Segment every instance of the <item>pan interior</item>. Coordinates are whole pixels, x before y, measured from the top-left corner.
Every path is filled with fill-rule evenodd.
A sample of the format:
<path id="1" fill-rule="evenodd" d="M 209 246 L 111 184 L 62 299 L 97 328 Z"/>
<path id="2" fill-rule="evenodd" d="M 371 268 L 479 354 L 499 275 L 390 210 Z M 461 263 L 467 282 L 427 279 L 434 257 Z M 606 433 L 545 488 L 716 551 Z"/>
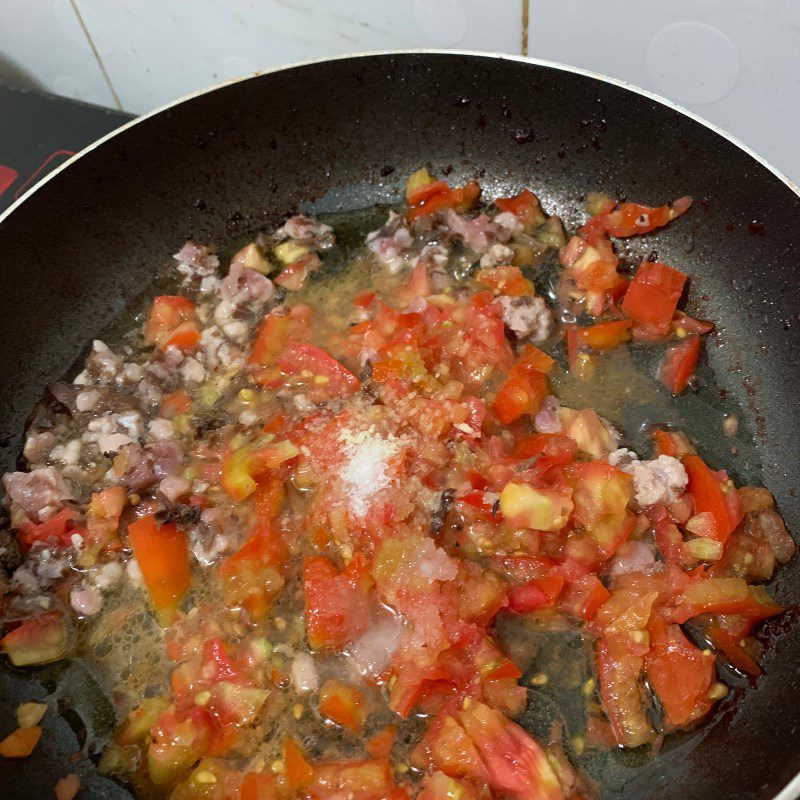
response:
<path id="1" fill-rule="evenodd" d="M 687 193 L 696 199 L 690 215 L 660 233 L 629 244 L 632 262 L 651 252 L 692 275 L 693 313 L 719 322 L 701 376 L 703 388 L 667 409 L 663 404 L 615 409 L 634 444 L 643 421 L 674 421 L 702 444 L 702 453 L 741 480 L 765 484 L 774 494 L 791 531 L 800 532 L 800 509 L 796 489 L 800 455 L 796 421 L 800 415 L 798 290 L 794 276 L 800 201 L 780 180 L 738 148 L 697 123 L 649 99 L 584 76 L 515 61 L 440 53 L 348 59 L 300 67 L 248 80 L 193 99 L 134 126 L 86 156 L 42 188 L 0 225 L 0 250 L 6 289 L 0 296 L 2 451 L 7 469 L 20 449 L 20 431 L 44 384 L 58 378 L 91 339 L 140 296 L 155 294 L 152 279 L 186 237 L 231 245 L 305 203 L 320 214 L 349 212 L 396 200 L 404 177 L 424 162 L 454 183 L 477 177 L 489 198 L 531 186 L 548 210 L 575 226 L 587 191 L 597 190 L 655 205 Z M 793 664 L 800 653 L 800 634 L 790 619 L 769 651 L 758 691 L 734 691 L 707 728 L 670 739 L 656 759 L 616 750 L 587 760 L 586 768 L 604 784 L 606 798 L 771 798 L 800 768 L 800 746 L 792 733 L 800 722 L 800 682 Z M 25 764 L 0 763 L 0 783 L 9 797 L 50 796 L 56 775 L 76 769 L 63 759 L 85 744 L 89 754 L 109 731 L 108 707 L 76 661 L 23 673 L 6 668 L 0 679 L 0 695 L 7 711 L 22 699 L 47 696 L 68 711 L 51 722 L 52 750 L 36 754 Z M 778 601 L 792 607 L 800 595 L 800 568 L 795 561 L 782 571 L 773 588 Z M 560 698 L 531 690 L 530 727 L 565 711 Z M 91 761 L 83 759 L 76 770 L 87 778 L 86 797 L 121 796 L 122 789 L 91 775 Z M 742 421 L 735 455 L 721 432 L 721 417 L 734 412 Z M 85 692 L 62 689 L 71 680 Z M 609 393 L 609 414 L 618 400 Z"/>

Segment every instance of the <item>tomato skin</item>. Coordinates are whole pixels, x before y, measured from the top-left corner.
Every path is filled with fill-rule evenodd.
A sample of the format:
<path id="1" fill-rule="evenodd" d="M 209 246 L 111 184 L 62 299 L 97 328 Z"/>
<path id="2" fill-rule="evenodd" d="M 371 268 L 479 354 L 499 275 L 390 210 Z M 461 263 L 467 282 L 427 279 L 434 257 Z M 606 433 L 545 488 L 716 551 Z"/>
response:
<path id="1" fill-rule="evenodd" d="M 741 639 L 718 625 L 713 625 L 706 630 L 706 634 L 715 651 L 723 655 L 731 665 L 741 672 L 757 677 L 763 673 L 760 665 L 750 657 L 740 643 Z"/>
<path id="2" fill-rule="evenodd" d="M 641 657 L 613 653 L 609 644 L 604 638 L 597 643 L 597 664 L 601 698 L 615 738 L 618 744 L 627 747 L 636 747 L 654 741 L 655 734 L 646 716 L 640 693 L 639 680 L 643 664 Z"/>
<path id="3" fill-rule="evenodd" d="M 491 789 L 500 796 L 524 800 L 563 800 L 564 796 L 560 782 L 543 749 L 526 731 L 483 703 L 475 701 L 464 705 L 457 717 L 467 735 L 473 742 L 488 773 L 488 782 Z"/>
<path id="4" fill-rule="evenodd" d="M 708 534 L 724 544 L 743 518 L 743 513 L 737 490 L 729 482 L 726 486 L 716 474 L 698 456 L 690 454 L 683 457 L 683 463 L 689 478 L 687 490 L 693 499 L 696 513 L 710 512 L 714 520 L 715 529 Z"/>
<path id="5" fill-rule="evenodd" d="M 509 591 L 508 602 L 509 611 L 519 614 L 526 614 L 541 606 L 553 603 L 560 594 L 565 582 L 562 576 L 553 576 L 536 579 L 524 585 L 512 587 Z"/>
<path id="6" fill-rule="evenodd" d="M 128 533 L 133 552 L 141 571 L 153 605 L 162 624 L 169 624 L 174 617 L 180 600 L 188 588 L 190 581 L 188 547 L 186 535 L 173 524 L 158 525 L 154 515 L 146 515 L 128 526 Z"/>
<path id="7" fill-rule="evenodd" d="M 677 625 L 665 626 L 660 622 L 650 626 L 651 648 L 645 659 L 645 668 L 649 683 L 657 695 L 664 710 L 667 724 L 672 729 L 685 726 L 706 715 L 712 706 L 708 693 L 714 678 L 714 659 L 712 654 L 705 653 L 690 643 Z"/>
<path id="8" fill-rule="evenodd" d="M 660 380 L 669 390 L 674 395 L 680 394 L 688 385 L 695 371 L 699 358 L 701 343 L 699 336 L 690 336 L 682 343 L 669 347 L 666 352 L 665 359 L 659 374 Z"/>
<path id="9" fill-rule="evenodd" d="M 672 619 L 679 624 L 702 614 L 737 615 L 748 621 L 742 636 L 757 623 L 782 612 L 784 609 L 773 602 L 763 587 L 748 585 L 742 578 L 704 578 L 689 583 L 682 591 L 672 614 Z"/>
<path id="10" fill-rule="evenodd" d="M 669 329 L 677 304 L 682 294 L 687 275 L 662 263 L 643 261 L 627 289 L 621 305 L 622 312 L 635 322 L 649 325 L 656 331 L 667 333 Z"/>

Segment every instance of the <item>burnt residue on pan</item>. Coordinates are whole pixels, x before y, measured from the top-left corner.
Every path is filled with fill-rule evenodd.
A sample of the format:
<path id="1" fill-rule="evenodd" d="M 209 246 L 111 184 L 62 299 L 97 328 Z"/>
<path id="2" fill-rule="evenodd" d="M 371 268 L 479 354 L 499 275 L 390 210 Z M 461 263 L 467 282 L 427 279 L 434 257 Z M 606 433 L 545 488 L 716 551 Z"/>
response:
<path id="1" fill-rule="evenodd" d="M 229 85 L 166 110 L 110 139 L 42 187 L 0 224 L 0 252 L 5 290 L 0 294 L 0 454 L 7 469 L 18 453 L 25 419 L 46 384 L 60 377 L 90 339 L 145 293 L 169 257 L 186 238 L 225 243 L 270 223 L 312 198 L 321 212 L 351 211 L 398 199 L 403 176 L 424 163 L 456 183 L 479 175 L 489 196 L 531 185 L 547 207 L 573 225 L 581 219 L 580 197 L 596 189 L 651 204 L 688 194 L 699 200 L 684 221 L 627 248 L 632 262 L 651 251 L 691 273 L 695 313 L 721 322 L 715 345 L 708 348 L 706 371 L 718 381 L 718 400 L 743 410 L 742 431 L 750 431 L 748 465 L 774 494 L 791 531 L 800 532 L 800 333 L 795 266 L 800 255 L 800 197 L 764 166 L 712 130 L 647 97 L 583 75 L 509 59 L 428 53 L 350 58 L 293 68 Z M 585 766 L 604 783 L 605 797 L 758 800 L 772 797 L 800 768 L 800 675 L 800 628 L 790 616 L 768 651 L 756 691 L 732 694 L 709 727 L 669 739 L 656 759 L 612 750 Z M 50 797 L 57 776 L 77 769 L 85 785 L 83 799 L 125 797 L 123 789 L 94 775 L 87 752 L 108 733 L 108 702 L 72 662 L 27 672 L 6 669 L 0 674 L 0 736 L 16 702 L 46 697 L 66 713 L 49 718 L 46 745 L 22 763 L 0 762 L 0 796 L 7 799 Z M 782 604 L 795 607 L 800 599 L 800 561 L 780 572 L 773 591 Z M 532 697 L 531 715 L 542 719 L 550 705 Z M 746 470 L 730 452 L 722 464 L 735 473 Z M 83 746 L 79 761 L 67 762 Z"/>

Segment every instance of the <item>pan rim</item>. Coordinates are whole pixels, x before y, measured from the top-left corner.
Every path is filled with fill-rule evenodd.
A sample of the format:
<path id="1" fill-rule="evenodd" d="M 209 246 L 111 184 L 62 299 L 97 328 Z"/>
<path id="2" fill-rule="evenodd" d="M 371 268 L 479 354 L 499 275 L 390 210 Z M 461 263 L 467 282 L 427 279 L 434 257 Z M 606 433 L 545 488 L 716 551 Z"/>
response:
<path id="1" fill-rule="evenodd" d="M 554 69 L 595 79 L 629 91 L 661 104 L 697 122 L 728 141 L 752 158 L 776 177 L 796 195 L 800 198 L 800 186 L 762 156 L 735 136 L 714 123 L 667 98 L 631 83 L 590 70 L 554 61 L 527 56 L 488 51 L 424 48 L 410 49 L 361 51 L 320 58 L 302 60 L 247 74 L 216 83 L 187 94 L 136 117 L 91 143 L 61 164 L 0 214 L 0 225 L 25 202 L 32 197 L 58 175 L 94 150 L 117 136 L 155 116 L 193 99 L 231 85 L 292 69 L 325 63 L 381 56 L 428 55 L 446 55 L 465 56 L 492 60 L 511 61 Z M 785 800 L 779 796 L 774 800 Z"/>
<path id="2" fill-rule="evenodd" d="M 688 109 L 658 94 L 621 79 L 615 78 L 587 69 L 549 60 L 526 56 L 488 51 L 428 48 L 410 48 L 393 50 L 361 51 L 293 62 L 224 80 L 187 94 L 132 119 L 88 145 L 60 165 L 0 214 L 0 235 L 2 231 L 2 223 L 16 210 L 58 175 L 94 150 L 117 136 L 155 116 L 196 98 L 225 87 L 264 76 L 296 68 L 332 62 L 379 57 L 422 55 L 466 56 L 474 58 L 515 62 L 553 69 L 595 79 L 632 92 L 684 115 L 725 139 L 749 156 L 774 175 L 791 191 L 800 198 L 800 186 L 753 149 L 723 128 Z M 793 800 L 800 795 L 800 775 L 799 771 L 772 800 Z"/>

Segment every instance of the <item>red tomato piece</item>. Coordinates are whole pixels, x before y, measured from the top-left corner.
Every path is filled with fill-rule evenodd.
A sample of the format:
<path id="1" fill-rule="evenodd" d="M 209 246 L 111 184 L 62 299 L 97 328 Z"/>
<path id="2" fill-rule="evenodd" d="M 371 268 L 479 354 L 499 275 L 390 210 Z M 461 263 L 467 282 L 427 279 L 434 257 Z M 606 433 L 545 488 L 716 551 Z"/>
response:
<path id="1" fill-rule="evenodd" d="M 738 493 L 730 481 L 722 480 L 718 473 L 713 472 L 697 455 L 685 455 L 682 460 L 689 478 L 687 490 L 693 498 L 696 513 L 710 512 L 714 520 L 716 530 L 708 532 L 710 536 L 724 543 L 743 518 L 741 503 Z"/>
<path id="2" fill-rule="evenodd" d="M 18 525 L 18 539 L 23 553 L 27 553 L 33 544 L 38 542 L 47 543 L 57 547 L 71 547 L 71 536 L 76 532 L 74 522 L 77 517 L 75 510 L 67 506 L 44 522 L 36 524 L 28 521 L 23 522 Z"/>
<path id="3" fill-rule="evenodd" d="M 545 604 L 552 604 L 559 595 L 564 585 L 564 578 L 560 576 L 552 576 L 533 580 L 525 585 L 512 587 L 509 591 L 508 600 L 508 607 L 512 612 L 520 614 L 528 613 Z"/>
<path id="4" fill-rule="evenodd" d="M 699 358 L 701 342 L 699 336 L 691 336 L 681 343 L 667 348 L 664 361 L 659 374 L 661 382 L 674 394 L 680 394 L 687 386 L 695 371 Z"/>
<path id="5" fill-rule="evenodd" d="M 773 602 L 763 586 L 749 586 L 742 578 L 706 578 L 689 583 L 682 591 L 672 615 L 675 622 L 681 624 L 692 618 L 702 614 L 735 615 L 748 622 L 743 629 L 742 635 L 746 635 L 746 631 L 759 622 L 781 613 L 784 609 Z"/>
<path id="6" fill-rule="evenodd" d="M 621 308 L 625 315 L 636 322 L 651 326 L 655 331 L 668 332 L 678 302 L 682 294 L 687 275 L 662 263 L 643 261 L 630 284 L 622 301 Z"/>
<path id="7" fill-rule="evenodd" d="M 322 716 L 351 731 L 358 732 L 362 729 L 366 717 L 367 711 L 363 694 L 355 688 L 335 679 L 329 679 L 321 687 L 319 693 L 318 710 Z"/>
<path id="8" fill-rule="evenodd" d="M 516 195 L 508 198 L 496 198 L 495 205 L 503 212 L 509 212 L 515 214 L 522 222 L 528 222 L 539 218 L 542 214 L 539 200 L 531 190 L 526 188 Z"/>
<path id="9" fill-rule="evenodd" d="M 514 266 L 498 266 L 496 267 L 479 269 L 474 276 L 477 283 L 490 289 L 496 294 L 500 294 L 512 297 L 526 296 L 532 296 L 536 293 L 533 284 L 524 277 L 520 269 Z"/>
<path id="10" fill-rule="evenodd" d="M 244 774 L 240 788 L 238 800 L 277 800 L 278 793 L 274 777 L 268 773 L 251 773 Z"/>
<path id="11" fill-rule="evenodd" d="M 494 412 L 502 423 L 507 425 L 525 415 L 536 414 L 548 392 L 546 377 L 540 372 L 532 372 L 528 375 L 511 376 L 504 382 L 498 391 L 493 406 Z"/>
<path id="12" fill-rule="evenodd" d="M 160 620 L 165 624 L 169 623 L 174 616 L 179 602 L 189 585 L 190 575 L 187 539 L 185 533 L 179 530 L 175 524 L 158 525 L 154 515 L 146 515 L 128 526 L 128 533 L 132 549 L 142 573 L 144 581 Z"/>
<path id="13" fill-rule="evenodd" d="M 191 349 L 196 346 L 199 336 L 195 324 L 195 316 L 196 308 L 194 302 L 183 296 L 170 296 L 166 295 L 155 297 L 145 326 L 144 335 L 145 341 L 152 344 L 157 344 L 162 351 L 171 343 L 182 349 L 181 345 L 193 342 Z M 198 335 L 196 340 L 189 327 L 183 327 L 185 323 L 190 325 Z M 170 337 L 181 329 L 175 342 L 170 342 Z"/>
<path id="14" fill-rule="evenodd" d="M 712 706 L 708 693 L 714 678 L 714 658 L 710 653 L 706 654 L 689 642 L 678 625 L 669 625 L 666 629 L 662 623 L 658 625 L 651 625 L 651 649 L 644 660 L 647 677 L 663 708 L 668 726 L 673 729 L 685 726 L 706 715 Z"/>
<path id="15" fill-rule="evenodd" d="M 48 611 L 25 620 L 8 632 L 0 640 L 0 650 L 8 655 L 12 663 L 17 667 L 47 663 L 65 657 L 67 633 L 63 616 L 59 611 Z"/>
<path id="16" fill-rule="evenodd" d="M 626 342 L 630 339 L 631 320 L 616 320 L 608 322 L 600 323 L 586 327 L 571 327 L 573 334 L 576 338 L 578 343 L 583 344 L 595 351 L 602 352 Z"/>
<path id="17" fill-rule="evenodd" d="M 741 644 L 741 637 L 738 637 L 721 627 L 713 625 L 706 632 L 711 644 L 716 651 L 724 656 L 730 663 L 734 667 L 740 671 L 758 677 L 763 671 L 758 663 L 751 658 Z"/>
<path id="18" fill-rule="evenodd" d="M 599 609 L 609 598 L 610 594 L 595 573 L 585 575 L 570 583 L 559 604 L 560 609 L 574 617 L 588 621 L 593 619 Z"/>
<path id="19" fill-rule="evenodd" d="M 597 645 L 597 663 L 601 697 L 604 709 L 609 719 L 614 736 L 618 744 L 627 747 L 636 747 L 654 741 L 655 734 L 647 718 L 640 691 L 639 680 L 643 664 L 642 657 L 613 653 L 609 643 L 602 638 Z"/>
<path id="20" fill-rule="evenodd" d="M 615 210 L 601 216 L 606 231 L 613 237 L 627 237 L 644 234 L 667 224 L 687 211 L 692 203 L 691 197 L 682 197 L 670 204 L 657 207 L 650 207 L 635 203 L 621 203 Z"/>
<path id="21" fill-rule="evenodd" d="M 352 394 L 360 388 L 360 380 L 338 361 L 324 350 L 311 344 L 298 342 L 289 342 L 278 358 L 278 365 L 283 373 L 287 375 L 301 375 L 307 371 L 311 374 L 310 381 L 319 383 L 322 378 L 326 379 L 325 387 L 336 394 Z"/>
<path id="22" fill-rule="evenodd" d="M 480 186 L 474 181 L 470 181 L 464 187 L 449 189 L 445 191 L 439 191 L 426 198 L 418 205 L 409 208 L 406 214 L 407 218 L 410 222 L 420 217 L 427 216 L 443 209 L 452 208 L 460 213 L 469 209 L 475 202 L 480 194 Z"/>
<path id="23" fill-rule="evenodd" d="M 287 737 L 284 742 L 283 756 L 286 781 L 290 789 L 296 790 L 311 782 L 314 776 L 314 770 L 308 761 L 300 745 L 292 737 Z"/>
<path id="24" fill-rule="evenodd" d="M 369 583 L 366 559 L 356 556 L 341 573 L 327 557 L 310 557 L 304 562 L 302 580 L 305 599 L 308 640 L 312 647 L 341 649 L 363 632 L 368 627 L 370 614 L 367 602 Z"/>
<path id="25" fill-rule="evenodd" d="M 501 796 L 523 800 L 563 800 L 564 795 L 559 779 L 542 747 L 522 728 L 509 720 L 499 712 L 479 702 L 475 701 L 465 705 L 458 715 L 462 727 L 475 746 L 488 773 L 488 782 L 493 791 Z"/>

